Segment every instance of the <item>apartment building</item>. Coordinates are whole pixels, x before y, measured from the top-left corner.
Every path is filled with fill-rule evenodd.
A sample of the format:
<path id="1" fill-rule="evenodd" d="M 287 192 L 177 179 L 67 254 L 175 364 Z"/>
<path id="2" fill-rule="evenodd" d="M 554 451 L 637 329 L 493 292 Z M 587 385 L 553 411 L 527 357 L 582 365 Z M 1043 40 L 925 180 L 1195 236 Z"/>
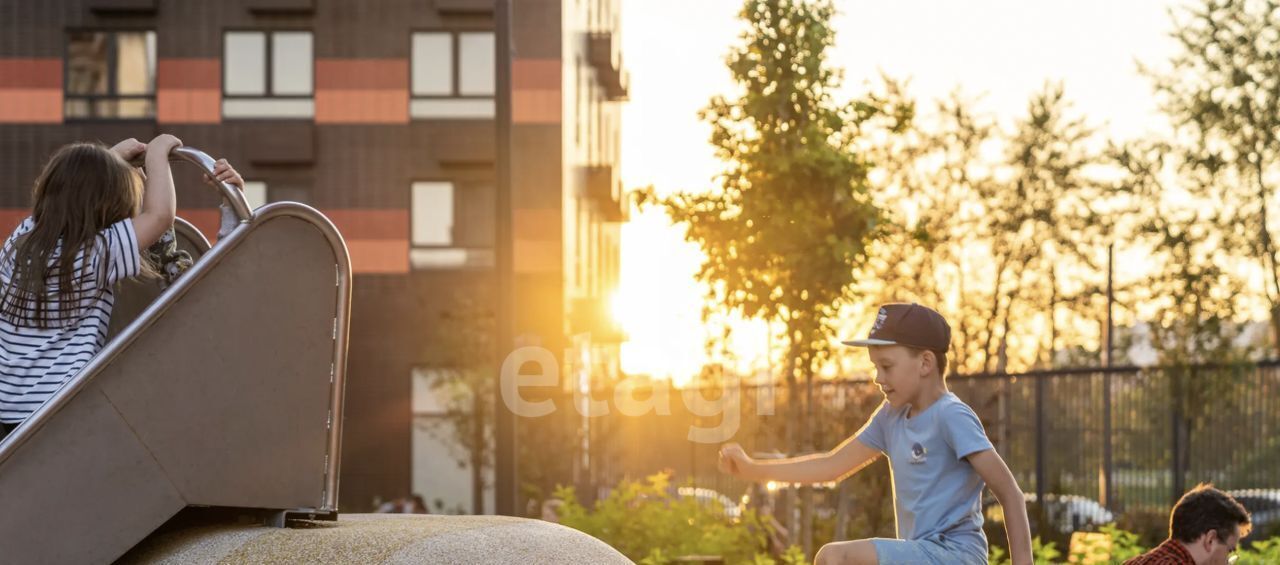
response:
<path id="1" fill-rule="evenodd" d="M 416 493 L 470 511 L 470 474 L 453 459 L 450 436 L 435 425 L 450 406 L 430 381 L 448 372 L 438 338 L 458 318 L 441 316 L 461 302 L 493 307 L 494 276 L 496 99 L 493 0 L 0 0 L 0 227 L 7 231 L 29 212 L 31 185 L 48 155 L 70 140 L 146 139 L 165 131 L 217 157 L 227 157 L 247 179 L 246 196 L 254 206 L 281 200 L 307 202 L 331 218 L 346 238 L 355 274 L 341 487 L 343 511 L 370 510 L 377 501 Z M 513 0 L 513 232 L 517 333 L 521 342 L 553 350 L 563 366 L 563 388 L 617 377 L 619 335 L 608 317 L 608 297 L 617 283 L 619 230 L 628 210 L 618 176 L 620 104 L 627 97 L 627 78 L 619 50 L 618 0 Z M 212 237 L 217 222 L 216 197 L 190 170 L 178 169 L 180 214 Z M 574 431 L 586 450 L 589 429 Z"/>

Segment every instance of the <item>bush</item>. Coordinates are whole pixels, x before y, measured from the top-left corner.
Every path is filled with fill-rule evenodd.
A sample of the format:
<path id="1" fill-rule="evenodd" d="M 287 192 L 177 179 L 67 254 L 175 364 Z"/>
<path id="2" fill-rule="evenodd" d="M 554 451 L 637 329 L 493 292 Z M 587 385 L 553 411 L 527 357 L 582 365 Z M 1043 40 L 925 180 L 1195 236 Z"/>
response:
<path id="1" fill-rule="evenodd" d="M 1096 563 L 1122 563 L 1126 560 L 1144 553 L 1146 547 L 1141 544 L 1137 534 L 1122 530 L 1113 525 L 1109 524 L 1101 527 L 1098 533 L 1081 538 L 1081 542 L 1069 548 L 1070 552 L 1069 561 L 1073 563 L 1091 564 Z"/>
<path id="2" fill-rule="evenodd" d="M 1236 562 L 1237 565 L 1259 565 L 1280 563 L 1280 537 L 1274 537 L 1270 539 L 1255 541 L 1249 549 L 1243 549 L 1239 551 L 1239 558 Z"/>
<path id="3" fill-rule="evenodd" d="M 1113 525 L 1106 525 L 1099 528 L 1099 533 L 1104 534 L 1105 538 L 1089 538 L 1071 548 L 1070 554 L 1065 562 L 1086 564 L 1095 563 L 1118 564 L 1139 555 L 1159 544 L 1143 544 L 1137 534 L 1121 529 Z M 1237 565 L 1269 565 L 1280 563 L 1280 537 L 1253 541 L 1251 547 L 1245 549 L 1242 542 Z M 1033 542 L 1033 551 L 1036 564 L 1047 563 L 1062 563 L 1062 556 L 1053 543 L 1042 544 L 1038 536 Z M 990 565 L 1008 565 L 1010 561 L 1006 552 L 1002 547 L 991 546 Z"/>
<path id="4" fill-rule="evenodd" d="M 1053 542 L 1043 542 L 1039 537 L 1033 538 L 1033 553 L 1035 565 L 1049 565 L 1061 563 L 1060 559 L 1062 555 Z M 998 546 L 990 546 L 989 565 L 1011 565 L 1012 562 L 1005 549 Z"/>
<path id="5" fill-rule="evenodd" d="M 1169 509 L 1130 509 L 1119 514 L 1116 524 L 1117 529 L 1135 534 L 1138 538 L 1138 544 L 1143 547 L 1152 548 L 1163 542 L 1169 535 Z"/>
<path id="6" fill-rule="evenodd" d="M 669 487 L 669 476 L 663 472 L 649 477 L 643 482 L 623 481 L 605 498 L 598 501 L 593 509 L 587 509 L 579 503 L 573 488 L 560 487 L 554 495 L 565 502 L 558 511 L 563 525 L 577 529 L 601 540 L 631 559 L 643 565 L 662 565 L 682 556 L 697 555 L 721 556 L 726 564 L 770 565 L 777 563 L 767 551 L 768 526 L 753 510 L 745 510 L 739 519 L 731 520 L 718 505 L 704 505 L 694 499 L 674 496 Z M 802 552 L 793 547 L 783 557 L 783 563 L 802 563 L 806 561 Z"/>

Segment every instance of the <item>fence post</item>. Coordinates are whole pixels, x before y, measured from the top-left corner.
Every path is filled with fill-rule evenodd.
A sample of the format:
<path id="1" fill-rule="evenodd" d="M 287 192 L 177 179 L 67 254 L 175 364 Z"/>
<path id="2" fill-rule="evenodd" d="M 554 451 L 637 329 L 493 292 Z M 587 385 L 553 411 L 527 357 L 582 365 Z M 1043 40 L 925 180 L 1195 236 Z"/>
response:
<path id="1" fill-rule="evenodd" d="M 1113 499 L 1113 455 L 1112 402 L 1112 373 L 1108 370 L 1104 373 L 1103 384 L 1104 391 L 1103 396 L 1103 482 L 1102 494 L 1104 507 L 1113 512 L 1115 511 L 1115 505 Z"/>
<path id="2" fill-rule="evenodd" d="M 1181 378 L 1183 369 L 1179 366 L 1167 369 L 1170 380 L 1172 402 L 1171 423 L 1172 461 L 1171 465 L 1172 475 L 1171 486 L 1172 490 L 1171 503 L 1177 501 L 1185 490 L 1184 479 L 1184 472 L 1182 466 L 1182 451 L 1184 447 L 1182 435 L 1183 407 L 1183 394 Z"/>
<path id="3" fill-rule="evenodd" d="M 1045 381 L 1049 377 L 1042 375 L 1034 377 L 1035 381 L 1036 410 L 1035 415 L 1035 490 L 1037 505 L 1043 507 L 1045 496 L 1046 473 L 1045 468 L 1045 446 L 1046 440 L 1045 435 Z"/>
<path id="4" fill-rule="evenodd" d="M 1113 480 L 1112 379 L 1112 369 L 1114 361 L 1114 328 L 1113 307 L 1114 303 L 1113 282 L 1113 269 L 1114 243 L 1108 246 L 1107 291 L 1107 320 L 1105 350 L 1105 365 L 1103 383 L 1103 482 L 1102 488 L 1103 506 L 1110 511 L 1115 512 Z"/>

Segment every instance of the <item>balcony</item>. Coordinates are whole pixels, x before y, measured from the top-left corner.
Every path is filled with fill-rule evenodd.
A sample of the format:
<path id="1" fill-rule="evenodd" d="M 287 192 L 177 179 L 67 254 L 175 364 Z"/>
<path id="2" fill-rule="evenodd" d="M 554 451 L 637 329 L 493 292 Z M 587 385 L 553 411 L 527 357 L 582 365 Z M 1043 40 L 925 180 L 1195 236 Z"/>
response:
<path id="1" fill-rule="evenodd" d="M 593 32 L 588 35 L 588 61 L 596 69 L 598 78 L 607 98 L 612 101 L 625 101 L 629 94 L 629 75 L 624 69 L 622 55 L 619 48 L 616 36 L 611 32 Z"/>
<path id="2" fill-rule="evenodd" d="M 439 14 L 460 15 L 477 15 L 492 14 L 494 10 L 494 0 L 434 0 L 434 6 Z"/>
<path id="3" fill-rule="evenodd" d="M 601 166 L 590 166 L 585 169 L 584 190 L 583 196 L 595 203 L 597 209 L 602 215 L 604 220 L 608 222 L 626 222 L 629 205 L 622 193 L 621 181 L 615 178 L 613 167 L 606 165 Z"/>
<path id="4" fill-rule="evenodd" d="M 89 8 L 93 13 L 106 14 L 118 13 L 123 14 L 150 14 L 156 12 L 157 8 L 158 0 L 91 0 L 87 3 Z"/>
<path id="5" fill-rule="evenodd" d="M 314 12 L 315 6 L 315 0 L 246 0 L 245 5 L 249 11 L 255 13 L 271 14 L 275 13 L 286 14 L 304 14 Z"/>

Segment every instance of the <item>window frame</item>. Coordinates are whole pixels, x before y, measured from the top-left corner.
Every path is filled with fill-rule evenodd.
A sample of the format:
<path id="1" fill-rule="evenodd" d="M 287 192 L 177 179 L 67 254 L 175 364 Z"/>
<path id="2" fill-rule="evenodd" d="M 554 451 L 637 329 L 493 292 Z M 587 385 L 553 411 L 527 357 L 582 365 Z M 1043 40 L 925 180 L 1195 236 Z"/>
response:
<path id="1" fill-rule="evenodd" d="M 288 100 L 309 101 L 314 100 L 316 91 L 315 54 L 315 30 L 307 28 L 273 27 L 269 28 L 250 28 L 228 27 L 223 29 L 220 39 L 221 89 L 222 100 Z M 227 35 L 231 33 L 256 33 L 264 35 L 263 84 L 263 94 L 231 94 L 226 91 L 229 67 L 226 55 Z M 308 33 L 311 38 L 311 51 L 310 58 L 311 68 L 309 88 L 309 94 L 287 94 L 279 95 L 274 93 L 274 72 L 275 33 Z"/>
<path id="2" fill-rule="evenodd" d="M 493 36 L 495 43 L 495 56 L 493 62 L 496 70 L 497 57 L 496 48 L 496 32 L 493 28 L 473 27 L 462 27 L 458 28 L 412 28 L 408 36 L 409 93 L 410 101 L 415 100 L 495 100 L 497 95 L 495 83 L 495 92 L 491 94 L 461 94 L 462 70 L 461 35 L 471 33 L 487 33 Z M 414 62 L 413 51 L 414 37 L 419 34 L 444 34 L 449 36 L 451 49 L 451 63 L 450 84 L 451 94 L 416 94 L 413 90 Z"/>
<path id="3" fill-rule="evenodd" d="M 142 27 L 69 27 L 64 29 L 62 45 L 62 110 L 64 122 L 155 122 L 157 111 L 158 72 L 159 54 L 158 29 Z M 111 39 L 108 43 L 107 64 L 107 83 L 108 94 L 72 94 L 68 91 L 71 71 L 69 45 L 71 35 L 79 33 L 104 33 L 109 35 Z M 154 63 L 151 90 L 150 94 L 119 94 L 117 81 L 118 63 L 118 43 L 115 36 L 121 33 L 150 33 L 155 37 L 156 53 Z M 114 117 L 97 115 L 95 110 L 97 101 L 139 100 L 151 102 L 151 116 L 142 116 Z M 88 102 L 89 116 L 70 116 L 67 111 L 67 103 L 74 100 Z"/>

